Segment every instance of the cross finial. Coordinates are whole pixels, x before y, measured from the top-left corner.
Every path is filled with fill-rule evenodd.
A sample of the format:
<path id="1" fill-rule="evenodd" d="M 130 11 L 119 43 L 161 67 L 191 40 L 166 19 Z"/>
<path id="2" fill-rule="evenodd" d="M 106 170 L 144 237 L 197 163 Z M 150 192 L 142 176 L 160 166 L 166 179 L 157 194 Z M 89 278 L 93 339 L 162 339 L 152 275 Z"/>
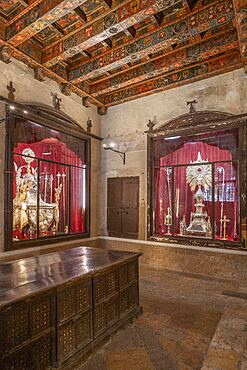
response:
<path id="1" fill-rule="evenodd" d="M 187 101 L 187 105 L 190 105 L 190 108 L 189 113 L 193 113 L 196 112 L 194 105 L 195 104 L 196 104 L 199 102 L 195 99 L 191 101 Z"/>
<path id="2" fill-rule="evenodd" d="M 155 123 L 151 120 L 149 118 L 149 124 L 148 122 L 147 126 L 149 130 L 149 132 L 152 132 L 155 125 Z"/>
<path id="3" fill-rule="evenodd" d="M 14 101 L 15 97 L 14 96 L 14 92 L 16 91 L 13 85 L 13 82 L 11 81 L 10 81 L 8 86 L 7 84 L 8 95 L 8 99 L 12 101 Z"/>
<path id="4" fill-rule="evenodd" d="M 61 104 L 62 99 L 60 98 L 58 98 L 57 93 L 53 94 L 54 93 L 51 93 L 53 100 L 53 104 L 54 108 L 60 110 Z"/>
<path id="5" fill-rule="evenodd" d="M 92 120 L 88 117 L 87 124 L 87 132 L 90 133 L 91 133 L 92 124 Z"/>

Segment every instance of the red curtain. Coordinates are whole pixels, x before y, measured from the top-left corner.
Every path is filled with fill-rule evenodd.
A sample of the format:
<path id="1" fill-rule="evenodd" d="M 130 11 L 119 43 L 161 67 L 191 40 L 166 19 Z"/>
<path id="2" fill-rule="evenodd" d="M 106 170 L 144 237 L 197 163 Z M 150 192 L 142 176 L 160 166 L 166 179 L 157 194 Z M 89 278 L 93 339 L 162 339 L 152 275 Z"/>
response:
<path id="1" fill-rule="evenodd" d="M 69 202 L 69 195 L 70 197 L 70 232 L 73 233 L 84 232 L 84 209 L 85 187 L 85 170 L 83 167 L 84 164 L 81 158 L 77 155 L 62 142 L 55 138 L 46 138 L 40 141 L 31 143 L 18 143 L 14 151 L 17 154 L 22 154 L 24 149 L 29 148 L 35 153 L 35 157 L 41 159 L 40 164 L 40 195 L 43 200 L 49 203 L 55 202 L 55 195 L 54 188 L 58 186 L 58 182 L 63 185 L 60 196 L 59 204 L 60 212 L 58 233 L 62 234 L 68 232 Z M 53 177 L 52 183 L 53 187 L 52 196 L 50 191 L 48 197 L 45 199 L 45 176 L 48 175 Z M 17 156 L 15 154 L 15 160 L 17 167 L 25 164 L 23 157 Z M 37 161 L 32 161 L 31 167 L 37 168 Z M 71 169 L 69 174 L 69 167 L 65 165 L 76 166 L 78 167 L 70 167 Z M 18 238 L 24 239 L 22 232 L 22 237 L 19 232 Z M 14 197 L 15 195 L 15 174 L 14 176 Z M 47 160 L 57 162 L 57 164 L 46 161 Z M 69 175 L 71 180 L 69 187 Z M 60 173 L 61 177 L 57 176 Z"/>
<path id="2" fill-rule="evenodd" d="M 180 148 L 165 156 L 160 158 L 160 166 L 171 166 L 179 164 L 187 164 L 184 166 L 174 167 L 174 196 L 172 199 L 172 187 L 171 176 L 169 181 L 167 181 L 167 173 L 165 168 L 160 168 L 156 170 L 155 177 L 155 185 L 156 195 L 154 203 L 155 211 L 154 227 L 156 234 L 164 234 L 168 231 L 165 225 L 165 214 L 167 214 L 167 208 L 173 205 L 175 216 L 175 234 L 180 234 L 179 226 L 181 219 L 185 216 L 187 226 L 189 225 L 191 212 L 195 212 L 194 201 L 194 193 L 191 189 L 190 185 L 186 183 L 186 169 L 189 163 L 197 160 L 198 154 L 200 152 L 202 159 L 210 162 L 223 161 L 232 161 L 232 154 L 227 150 L 221 149 L 216 146 L 210 145 L 201 141 L 186 143 Z M 231 163 L 220 163 L 215 166 L 215 225 L 216 237 L 220 236 L 221 225 L 220 220 L 222 216 L 226 215 L 227 221 L 227 233 L 228 239 L 235 239 L 238 237 L 237 222 L 237 168 Z M 212 221 L 212 194 L 209 193 L 204 202 L 206 210 Z M 225 193 L 225 197 L 228 196 L 229 200 L 224 199 L 223 206 L 223 215 L 222 212 L 222 189 L 223 171 L 225 184 L 224 189 Z M 233 185 L 229 184 L 234 184 L 234 194 L 230 197 L 229 190 L 226 195 L 226 190 Z"/>

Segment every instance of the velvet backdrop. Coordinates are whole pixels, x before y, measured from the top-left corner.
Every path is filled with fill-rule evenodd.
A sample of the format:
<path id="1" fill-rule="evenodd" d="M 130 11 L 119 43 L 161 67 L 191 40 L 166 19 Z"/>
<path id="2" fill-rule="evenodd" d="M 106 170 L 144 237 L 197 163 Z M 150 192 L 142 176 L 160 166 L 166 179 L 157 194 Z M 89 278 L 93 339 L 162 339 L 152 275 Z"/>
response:
<path id="1" fill-rule="evenodd" d="M 172 188 L 171 175 L 169 184 L 168 186 L 166 168 L 157 168 L 155 171 L 155 192 L 154 205 L 155 215 L 154 224 L 155 234 L 164 234 L 168 231 L 165 225 L 165 215 L 167 208 L 174 204 L 175 222 L 175 234 L 179 234 L 179 223 L 185 214 L 187 227 L 190 222 L 190 214 L 195 211 L 194 202 L 194 193 L 186 182 L 186 168 L 191 161 L 197 161 L 198 153 L 200 151 L 202 159 L 210 162 L 223 161 L 232 161 L 232 154 L 227 150 L 222 149 L 216 146 L 210 145 L 201 141 L 195 142 L 188 142 L 182 145 L 182 147 L 167 155 L 160 158 L 160 167 L 171 166 L 179 164 L 187 164 L 184 166 L 174 167 L 174 198 L 172 198 Z M 218 167 L 223 167 L 225 172 L 225 182 L 228 183 L 228 188 L 230 182 L 234 182 L 234 194 L 231 195 L 225 191 L 225 195 L 223 205 L 223 216 L 226 215 L 227 219 L 230 220 L 227 224 L 227 234 L 229 239 L 239 239 L 237 226 L 238 224 L 237 219 L 238 215 L 237 198 L 238 187 L 237 180 L 237 169 L 235 164 L 230 163 L 215 164 L 215 223 L 216 237 L 220 236 L 220 225 L 222 198 L 222 178 L 223 174 L 218 172 Z M 207 198 L 204 202 L 205 206 L 204 210 L 206 210 L 212 221 L 212 194 L 208 194 Z M 170 194 L 167 190 L 170 185 Z M 232 201 L 225 201 L 228 199 L 232 199 Z"/>
<path id="2" fill-rule="evenodd" d="M 60 212 L 58 234 L 64 234 L 68 225 L 69 209 L 69 195 L 70 197 L 70 224 L 71 228 L 69 232 L 73 233 L 84 232 L 84 200 L 85 194 L 83 194 L 85 181 L 85 170 L 83 167 L 84 164 L 81 158 L 68 148 L 66 144 L 53 137 L 49 137 L 37 142 L 25 143 L 18 143 L 14 150 L 14 153 L 22 154 L 22 152 L 25 148 L 29 148 L 33 150 L 36 158 L 40 158 L 40 193 L 41 197 L 45 202 L 44 195 L 44 191 L 45 187 L 44 183 L 46 174 L 53 175 L 53 186 L 52 199 L 50 196 L 50 191 L 46 200 L 48 203 L 55 202 L 55 194 L 54 189 L 58 184 L 58 180 L 57 173 L 64 174 L 64 183 L 61 176 L 60 183 L 66 184 L 62 189 L 59 204 Z M 15 155 L 15 160 L 17 167 L 25 164 L 23 157 Z M 20 239 L 26 238 L 17 231 L 13 234 Z M 30 167 L 37 167 L 37 161 L 33 161 Z M 15 172 L 14 175 L 14 198 L 16 193 L 15 182 Z M 56 164 L 46 161 L 47 160 L 59 162 Z M 69 172 L 69 166 L 64 166 L 63 164 L 73 166 Z M 70 188 L 68 181 L 70 175 Z"/>

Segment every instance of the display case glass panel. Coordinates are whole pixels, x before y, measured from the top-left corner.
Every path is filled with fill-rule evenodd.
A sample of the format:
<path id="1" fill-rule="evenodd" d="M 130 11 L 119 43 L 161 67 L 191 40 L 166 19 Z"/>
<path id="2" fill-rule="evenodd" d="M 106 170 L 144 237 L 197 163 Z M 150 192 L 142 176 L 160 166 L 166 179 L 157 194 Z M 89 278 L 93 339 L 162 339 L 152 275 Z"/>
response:
<path id="1" fill-rule="evenodd" d="M 71 233 L 75 234 L 83 232 L 86 230 L 85 218 L 86 202 L 86 165 L 82 168 L 76 167 L 71 167 L 71 172 L 70 172 L 72 188 L 78 188 L 82 190 L 78 193 L 75 192 L 71 197 L 71 202 L 70 206 L 71 212 L 70 211 L 71 217 Z"/>
<path id="2" fill-rule="evenodd" d="M 13 197 L 13 230 L 12 234 L 14 242 L 33 239 L 40 239 L 71 234 L 82 234 L 88 231 L 87 222 L 88 211 L 87 200 L 88 172 L 87 141 L 62 133 L 39 124 L 27 121 L 20 121 L 15 131 L 14 142 Z"/>
<path id="3" fill-rule="evenodd" d="M 155 169 L 155 184 L 157 191 L 154 198 L 154 212 L 156 216 L 154 222 L 155 220 L 154 229 L 155 227 L 155 232 L 161 235 L 171 235 L 172 229 L 171 230 L 172 222 L 172 181 L 173 171 L 172 167 L 166 166 L 168 167 L 162 167 L 159 169 Z"/>
<path id="4" fill-rule="evenodd" d="M 69 167 L 61 164 L 55 164 L 51 162 L 41 160 L 40 163 L 39 190 L 39 237 L 52 236 L 62 234 L 68 234 L 69 230 Z"/>
<path id="5" fill-rule="evenodd" d="M 220 162 L 215 164 L 215 235 L 216 239 L 221 240 L 225 240 L 240 241 L 240 233 L 239 226 L 240 222 L 239 217 L 238 194 L 238 162 Z"/>
<path id="6" fill-rule="evenodd" d="M 199 238 L 211 240 L 233 241 L 240 241 L 239 193 L 238 152 L 239 144 L 238 129 L 230 129 L 188 136 L 162 137 L 154 137 L 153 142 L 153 198 L 152 228 L 154 236 L 189 238 Z"/>

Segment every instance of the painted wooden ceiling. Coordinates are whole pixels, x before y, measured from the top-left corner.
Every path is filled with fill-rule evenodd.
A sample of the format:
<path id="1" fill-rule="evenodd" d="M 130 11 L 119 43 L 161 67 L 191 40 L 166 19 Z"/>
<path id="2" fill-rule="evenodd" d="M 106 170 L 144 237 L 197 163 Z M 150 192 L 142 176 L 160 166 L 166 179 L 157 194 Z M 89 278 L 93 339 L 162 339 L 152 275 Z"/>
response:
<path id="1" fill-rule="evenodd" d="M 34 69 L 34 77 L 42 81 L 46 76 L 58 81 L 62 92 L 68 96 L 72 91 L 82 97 L 83 106 L 97 105 L 100 114 L 106 114 L 107 107 L 160 91 L 239 68 L 247 65 L 247 0 L 137 0 L 131 1 L 113 0 L 0 0 L 0 59 L 8 64 L 12 57 L 22 61 Z"/>

